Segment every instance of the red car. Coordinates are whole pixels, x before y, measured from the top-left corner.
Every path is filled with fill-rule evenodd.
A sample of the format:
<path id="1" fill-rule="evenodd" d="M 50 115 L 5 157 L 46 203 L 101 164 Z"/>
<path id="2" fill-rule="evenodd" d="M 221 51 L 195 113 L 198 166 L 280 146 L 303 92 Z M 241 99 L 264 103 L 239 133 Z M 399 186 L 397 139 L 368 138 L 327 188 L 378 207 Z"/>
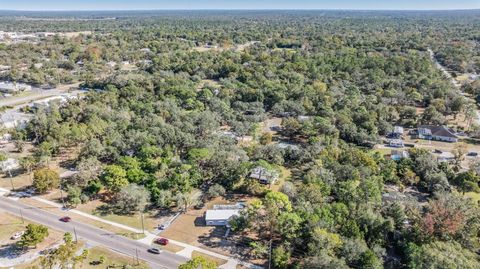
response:
<path id="1" fill-rule="evenodd" d="M 67 216 L 60 218 L 59 220 L 63 222 L 70 222 L 71 220 L 71 218 Z"/>
<path id="2" fill-rule="evenodd" d="M 169 242 L 169 240 L 165 238 L 159 238 L 155 240 L 155 243 L 162 245 L 167 245 Z"/>

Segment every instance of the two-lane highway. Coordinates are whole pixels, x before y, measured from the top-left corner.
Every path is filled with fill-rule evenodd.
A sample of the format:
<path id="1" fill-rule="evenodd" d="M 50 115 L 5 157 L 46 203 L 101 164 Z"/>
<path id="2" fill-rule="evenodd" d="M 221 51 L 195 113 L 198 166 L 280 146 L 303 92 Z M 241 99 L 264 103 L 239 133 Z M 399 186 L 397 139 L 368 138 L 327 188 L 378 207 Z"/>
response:
<path id="1" fill-rule="evenodd" d="M 138 258 L 147 262 L 154 268 L 178 268 L 178 266 L 186 261 L 184 257 L 165 251 L 158 255 L 148 253 L 147 250 L 149 246 L 137 241 L 129 239 L 95 227 L 75 221 L 75 219 L 68 223 L 59 222 L 59 216 L 38 208 L 26 205 L 8 198 L 0 196 L 0 210 L 19 216 L 22 214 L 24 218 L 32 221 L 60 231 L 73 233 L 74 229 L 79 238 L 99 245 L 134 258 L 138 253 Z"/>

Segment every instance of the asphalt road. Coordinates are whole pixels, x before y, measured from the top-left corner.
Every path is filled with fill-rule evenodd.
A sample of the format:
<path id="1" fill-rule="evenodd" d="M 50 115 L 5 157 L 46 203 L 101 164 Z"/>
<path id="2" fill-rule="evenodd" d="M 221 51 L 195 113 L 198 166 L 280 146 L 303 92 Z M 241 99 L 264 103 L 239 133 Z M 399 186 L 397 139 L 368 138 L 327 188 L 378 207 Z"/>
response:
<path id="1" fill-rule="evenodd" d="M 149 263 L 154 269 L 171 268 L 178 268 L 178 266 L 186 261 L 184 257 L 165 251 L 158 255 L 147 253 L 148 246 L 140 242 L 126 238 L 98 228 L 75 221 L 74 219 L 68 223 L 59 222 L 59 216 L 38 208 L 29 206 L 13 200 L 0 196 L 0 209 L 20 217 L 20 211 L 24 218 L 59 231 L 69 232 L 73 235 L 75 231 L 79 239 L 94 243 L 117 252 L 127 255 L 131 257 L 136 257 L 137 253 L 140 259 Z"/>

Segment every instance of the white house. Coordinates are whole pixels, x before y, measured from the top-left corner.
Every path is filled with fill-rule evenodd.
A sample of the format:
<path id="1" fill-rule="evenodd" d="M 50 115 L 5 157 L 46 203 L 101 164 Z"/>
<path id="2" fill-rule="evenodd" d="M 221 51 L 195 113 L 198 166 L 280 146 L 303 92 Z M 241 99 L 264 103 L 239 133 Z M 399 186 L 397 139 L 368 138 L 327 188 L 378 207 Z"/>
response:
<path id="1" fill-rule="evenodd" d="M 437 160 L 439 162 L 451 162 L 455 160 L 455 155 L 452 153 L 447 151 L 443 151 L 436 154 Z"/>
<path id="2" fill-rule="evenodd" d="M 404 144 L 403 140 L 399 139 L 389 139 L 387 142 L 390 147 L 403 148 L 404 146 Z"/>
<path id="3" fill-rule="evenodd" d="M 205 221 L 207 226 L 228 226 L 229 224 L 229 220 L 234 216 L 238 216 L 240 211 L 237 209 L 225 209 L 219 210 L 213 209 L 215 210 L 207 210 L 205 214 Z"/>
<path id="4" fill-rule="evenodd" d="M 417 131 L 418 133 L 418 138 L 422 139 L 431 140 L 435 140 L 449 142 L 457 142 L 459 138 L 455 135 L 453 131 L 445 126 L 438 126 L 422 125 L 424 126 L 419 126 Z"/>

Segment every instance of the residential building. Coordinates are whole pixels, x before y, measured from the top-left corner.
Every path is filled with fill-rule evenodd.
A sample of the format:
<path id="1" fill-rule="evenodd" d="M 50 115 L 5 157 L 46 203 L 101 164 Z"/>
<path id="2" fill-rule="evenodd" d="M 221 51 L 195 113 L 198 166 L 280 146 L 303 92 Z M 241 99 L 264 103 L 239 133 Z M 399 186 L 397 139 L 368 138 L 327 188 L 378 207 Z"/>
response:
<path id="1" fill-rule="evenodd" d="M 403 136 L 404 130 L 405 129 L 401 126 L 394 126 L 394 131 L 392 132 L 401 136 L 402 134 Z"/>
<path id="2" fill-rule="evenodd" d="M 392 132 L 388 134 L 387 133 L 387 138 L 396 139 L 401 139 L 404 131 L 404 128 L 400 126 L 395 126 Z"/>
<path id="3" fill-rule="evenodd" d="M 447 151 L 443 151 L 437 150 L 434 152 L 436 152 L 435 156 L 436 156 L 438 162 L 451 162 L 455 160 L 455 155 L 452 153 Z"/>
<path id="4" fill-rule="evenodd" d="M 433 140 L 449 142 L 457 142 L 458 138 L 453 131 L 445 126 L 438 126 L 424 125 L 418 127 L 417 132 L 418 138 L 423 139 L 429 140 Z"/>
<path id="5" fill-rule="evenodd" d="M 387 142 L 388 146 L 398 148 L 402 148 L 404 147 L 404 143 L 403 140 L 399 139 L 388 139 Z"/>
<path id="6" fill-rule="evenodd" d="M 250 178 L 257 179 L 260 183 L 265 184 L 272 184 L 276 182 L 278 180 L 279 176 L 275 171 L 270 171 L 263 167 L 260 166 L 255 168 L 251 171 Z"/>
<path id="7" fill-rule="evenodd" d="M 229 226 L 229 220 L 234 216 L 238 216 L 240 211 L 241 210 L 235 209 L 215 209 L 211 210 L 207 210 L 205 214 L 205 221 L 207 226 Z"/>

